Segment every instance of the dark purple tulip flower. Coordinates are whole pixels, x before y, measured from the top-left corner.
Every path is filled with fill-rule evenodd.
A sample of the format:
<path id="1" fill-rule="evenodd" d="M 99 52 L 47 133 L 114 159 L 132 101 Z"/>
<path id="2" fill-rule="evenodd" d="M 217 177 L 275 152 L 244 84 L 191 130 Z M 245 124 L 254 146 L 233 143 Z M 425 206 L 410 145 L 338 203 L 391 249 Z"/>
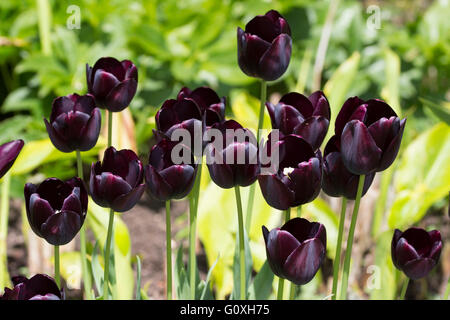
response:
<path id="1" fill-rule="evenodd" d="M 415 227 L 412 227 L 403 232 L 397 229 L 394 232 L 391 247 L 392 260 L 395 266 L 406 274 L 411 279 L 415 280 L 425 277 L 434 267 L 437 263 L 441 254 L 442 244 L 440 231 L 434 230 L 428 232 L 423 229 Z"/>
<path id="2" fill-rule="evenodd" d="M 251 185 L 256 180 L 260 170 L 258 155 L 258 148 L 256 144 L 256 139 L 251 131 L 243 127 L 237 122 L 233 120 L 229 120 L 219 124 L 215 124 L 208 133 L 216 129 L 221 133 L 221 140 L 215 140 L 207 145 L 205 150 L 208 168 L 211 178 L 216 184 L 222 188 L 231 188 L 235 186 L 241 186 L 243 187 Z"/>
<path id="3" fill-rule="evenodd" d="M 396 158 L 401 142 L 406 121 L 406 119 L 400 119 L 390 106 L 383 101 L 377 99 L 373 99 L 365 101 L 357 97 L 352 97 L 345 102 L 337 117 L 335 125 L 335 135 L 340 138 L 342 160 L 349 171 L 357 175 L 366 175 L 370 173 L 382 171 L 388 168 Z"/>
<path id="4" fill-rule="evenodd" d="M 292 46 L 291 31 L 287 22 L 276 10 L 270 10 L 264 15 L 258 15 L 246 24 L 245 31 L 238 27 L 237 32 L 238 54 L 238 62 L 241 69 L 246 75 L 253 77 L 260 78 L 266 81 L 272 81 L 277 79 L 283 75 L 287 69 L 290 61 Z"/>
<path id="5" fill-rule="evenodd" d="M 332 197 L 339 197 L 343 196 L 348 199 L 354 200 L 356 198 L 359 176 L 352 173 L 346 168 L 342 160 L 342 157 L 340 149 L 340 141 L 334 136 L 328 141 L 324 151 L 322 188 L 326 194 Z M 375 172 L 374 172 L 367 175 L 364 181 L 362 196 L 364 196 L 370 187 L 375 176 Z"/>
<path id="6" fill-rule="evenodd" d="M 86 216 L 88 201 L 88 195 L 86 189 L 82 180 L 76 177 L 64 182 L 56 178 L 49 178 L 43 181 L 39 186 L 29 183 L 25 184 L 24 193 L 28 220 L 32 229 L 38 236 L 43 238 L 52 245 L 63 245 L 69 243 L 76 235 L 83 225 Z"/>
<path id="7" fill-rule="evenodd" d="M 322 143 L 327 133 L 330 119 L 330 107 L 327 99 L 322 91 L 316 91 L 308 98 L 301 94 L 296 92 L 292 92 L 287 94 L 282 97 L 277 105 L 267 102 L 266 106 L 270 115 L 273 129 L 279 129 L 284 135 L 295 134 L 300 136 L 310 143 L 314 150 L 318 149 Z"/>
<path id="8" fill-rule="evenodd" d="M 185 197 L 192 189 L 197 170 L 197 165 L 194 160 L 191 150 L 178 142 L 163 139 L 152 147 L 149 158 L 149 163 L 145 168 L 145 180 L 152 196 L 161 201 L 166 201 L 170 199 L 180 199 Z M 187 152 L 189 161 L 175 164 L 172 158 L 172 151 L 177 146 L 181 147 L 180 152 Z"/>
<path id="9" fill-rule="evenodd" d="M 298 285 L 303 285 L 312 280 L 320 267 L 325 256 L 326 250 L 326 229 L 321 223 L 315 222 L 310 222 L 303 218 L 294 218 L 285 223 L 281 228 L 276 228 L 270 231 L 263 225 L 262 229 L 266 247 L 267 260 L 274 274 L 281 278 L 286 279 Z"/>
<path id="10" fill-rule="evenodd" d="M 24 145 L 24 141 L 20 139 L 14 140 L 0 145 L 0 179 L 4 176 L 12 166 L 18 156 Z"/>
<path id="11" fill-rule="evenodd" d="M 95 102 L 93 97 L 89 94 L 82 96 L 75 94 L 56 98 L 53 102 L 52 106 L 52 110 L 49 123 L 46 118 L 44 120 L 49 137 L 55 147 L 62 152 L 72 152 L 76 150 L 83 151 L 88 151 L 94 147 L 98 139 L 101 127 L 101 113 L 99 109 L 95 107 Z"/>
<path id="12" fill-rule="evenodd" d="M 126 108 L 130 103 L 136 93 L 138 80 L 138 72 L 136 66 L 129 60 L 118 61 L 117 59 L 110 57 L 102 57 L 91 67 L 86 63 L 86 73 L 88 92 L 94 96 L 97 104 L 101 107 L 113 112 L 119 112 Z"/>
<path id="13" fill-rule="evenodd" d="M 93 200 L 100 206 L 110 208 L 117 212 L 124 212 L 130 210 L 140 199 L 145 189 L 145 185 L 142 181 L 144 172 L 142 163 L 134 152 L 126 149 L 118 151 L 113 147 L 109 147 L 104 153 L 103 162 L 98 161 L 92 164 L 90 178 L 90 192 Z"/>
<path id="14" fill-rule="evenodd" d="M 47 275 L 43 274 L 37 274 L 29 279 L 23 276 L 12 277 L 12 281 L 14 286 L 13 289 L 5 288 L 4 293 L 0 298 L 0 300 L 64 300 L 64 292 L 60 290 L 55 282 L 52 278 Z"/>
<path id="15" fill-rule="evenodd" d="M 271 164 L 271 168 L 269 172 L 263 173 L 258 176 L 258 181 L 263 195 L 267 203 L 276 209 L 283 210 L 310 202 L 317 197 L 321 189 L 322 171 L 322 159 L 320 149 L 315 153 L 311 145 L 305 140 L 299 136 L 295 135 L 285 135 L 280 134 L 280 140 L 275 142 L 278 146 L 279 150 L 279 164 Z M 272 133 L 266 143 L 265 150 L 272 144 L 271 139 Z M 270 149 L 264 153 L 272 157 Z"/>

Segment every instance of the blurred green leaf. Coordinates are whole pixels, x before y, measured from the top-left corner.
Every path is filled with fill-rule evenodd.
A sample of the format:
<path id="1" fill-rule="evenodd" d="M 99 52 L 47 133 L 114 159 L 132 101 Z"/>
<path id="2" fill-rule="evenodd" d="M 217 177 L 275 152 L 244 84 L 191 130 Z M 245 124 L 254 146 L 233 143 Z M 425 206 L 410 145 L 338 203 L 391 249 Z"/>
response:
<path id="1" fill-rule="evenodd" d="M 247 297 L 240 297 L 240 264 L 241 266 L 240 259 L 240 241 L 238 233 L 235 233 L 236 243 L 233 264 L 233 291 L 232 295 L 233 299 L 247 300 Z M 253 266 L 251 253 L 247 234 L 244 227 L 244 242 L 245 264 L 245 280 L 246 278 L 245 287 L 246 288 L 245 292 L 248 292 L 249 284 L 250 283 Z"/>
<path id="2" fill-rule="evenodd" d="M 371 274 L 367 281 L 365 287 L 370 295 L 370 298 L 376 300 L 391 300 L 395 298 L 396 290 L 396 285 L 395 268 L 392 262 L 390 251 L 391 251 L 392 231 L 388 230 L 381 234 L 377 241 L 375 249 L 375 263 L 373 267 L 367 270 Z"/>
<path id="3" fill-rule="evenodd" d="M 71 289 L 81 289 L 82 274 L 80 252 L 76 251 L 71 251 L 69 252 L 63 252 L 60 254 L 61 272 L 61 276 L 64 278 L 68 288 Z"/>
<path id="4" fill-rule="evenodd" d="M 436 117 L 447 124 L 448 125 L 450 125 L 450 109 L 449 104 L 446 104 L 442 103 L 442 106 L 427 99 L 422 98 L 418 98 L 425 106 L 429 108 Z"/>
<path id="5" fill-rule="evenodd" d="M 260 270 L 255 277 L 253 281 L 250 286 L 249 291 L 248 300 L 267 300 L 272 292 L 272 286 L 274 275 L 266 259 Z"/>

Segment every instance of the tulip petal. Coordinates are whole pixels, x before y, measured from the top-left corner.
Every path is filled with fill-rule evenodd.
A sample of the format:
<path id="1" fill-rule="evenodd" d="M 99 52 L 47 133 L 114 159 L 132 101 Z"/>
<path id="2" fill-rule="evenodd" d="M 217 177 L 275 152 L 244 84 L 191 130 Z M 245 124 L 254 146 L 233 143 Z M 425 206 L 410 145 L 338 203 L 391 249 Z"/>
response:
<path id="1" fill-rule="evenodd" d="M 136 66 L 129 60 L 123 60 L 121 63 L 122 66 L 125 71 L 125 74 L 124 79 L 129 79 L 131 78 L 134 79 L 137 83 L 138 79 L 138 71 Z"/>
<path id="2" fill-rule="evenodd" d="M 377 171 L 382 171 L 386 169 L 392 164 L 396 157 L 398 153 L 402 139 L 403 134 L 405 125 L 406 123 L 406 119 L 402 119 L 400 123 L 400 128 L 397 134 L 392 140 L 389 145 L 384 151 L 378 167 Z"/>
<path id="3" fill-rule="evenodd" d="M 437 262 L 439 259 L 442 249 L 443 244 L 442 241 L 438 241 L 434 242 L 430 252 L 429 257 L 430 258 Z"/>
<path id="4" fill-rule="evenodd" d="M 287 187 L 276 175 L 258 175 L 258 181 L 264 198 L 269 205 L 274 208 L 281 210 L 285 210 L 291 207 L 291 205 L 294 199 L 294 192 Z"/>
<path id="5" fill-rule="evenodd" d="M 125 71 L 124 66 L 121 62 L 116 59 L 112 57 L 102 57 L 94 64 L 93 68 L 93 72 L 97 74 L 98 70 L 103 70 L 113 75 L 120 81 L 124 80 L 125 75 Z"/>
<path id="6" fill-rule="evenodd" d="M 52 103 L 52 109 L 50 117 L 50 122 L 53 122 L 60 115 L 64 113 L 67 113 L 74 110 L 74 107 L 76 103 L 76 99 L 77 99 L 75 95 L 70 95 L 68 96 L 62 96 L 54 99 Z"/>
<path id="7" fill-rule="evenodd" d="M 364 104 L 364 101 L 356 96 L 350 98 L 345 101 L 343 105 L 336 118 L 335 125 L 335 136 L 340 137 L 345 126 L 357 108 L 363 104 Z M 364 119 L 360 119 L 361 121 Z"/>
<path id="8" fill-rule="evenodd" d="M 261 78 L 267 81 L 272 81 L 277 79 L 283 75 L 287 69 L 289 64 L 291 55 L 292 47 L 292 40 L 290 36 L 286 34 L 281 34 L 273 41 L 269 49 L 264 53 L 259 61 L 258 68 L 259 74 Z"/>
<path id="9" fill-rule="evenodd" d="M 82 213 L 82 208 L 80 198 L 80 189 L 79 187 L 75 187 L 70 195 L 66 198 L 65 199 L 61 209 L 62 211 L 66 210 L 67 211 L 71 211 L 77 213 Z"/>
<path id="10" fill-rule="evenodd" d="M 401 268 L 408 262 L 419 258 L 419 256 L 417 252 L 414 248 L 415 247 L 411 246 L 405 238 L 400 238 L 396 245 L 395 250 L 396 262 Z"/>
<path id="11" fill-rule="evenodd" d="M 94 75 L 94 79 L 92 87 L 93 92 L 92 92 L 97 100 L 101 99 L 104 104 L 103 99 L 107 97 L 111 90 L 113 88 L 120 83 L 118 79 L 112 74 L 106 71 L 100 69 L 96 71 Z M 103 107 L 108 107 L 107 105 Z"/>
<path id="12" fill-rule="evenodd" d="M 36 275 L 27 280 L 23 282 L 24 284 L 24 290 L 22 290 L 19 299 L 22 300 L 28 300 L 32 298 L 37 295 L 41 295 L 44 296 L 48 294 L 52 294 L 60 299 L 62 298 L 61 293 L 59 289 L 54 280 L 50 277 L 44 274 L 36 274 Z"/>
<path id="13" fill-rule="evenodd" d="M 64 245 L 70 242 L 76 235 L 80 229 L 84 220 L 80 216 L 78 213 L 71 211 L 60 211 L 62 212 L 52 215 L 41 227 L 41 234 L 50 244 L 55 245 Z"/>
<path id="14" fill-rule="evenodd" d="M 402 238 L 406 239 L 406 240 L 416 251 L 420 257 L 428 257 L 431 251 L 431 248 L 433 244 L 430 237 L 429 233 L 423 229 L 415 227 L 411 227 L 402 234 Z M 401 238 L 399 241 L 400 242 Z"/>
<path id="15" fill-rule="evenodd" d="M 2 144 L 0 147 L 0 178 L 4 176 L 12 166 L 18 156 L 24 145 L 24 141 L 20 139 L 16 140 L 15 140 Z"/>
<path id="16" fill-rule="evenodd" d="M 172 192 L 171 198 L 178 199 L 184 198 L 191 190 L 195 179 L 195 175 L 196 171 L 191 165 L 186 164 L 184 165 L 174 165 L 159 172 L 161 176 L 172 188 Z"/>
<path id="17" fill-rule="evenodd" d="M 308 98 L 301 94 L 296 92 L 291 92 L 286 94 L 280 99 L 280 103 L 294 107 L 295 109 L 299 111 L 303 118 L 308 118 L 312 116 L 314 111 L 314 110 L 313 106 L 311 102 Z"/>
<path id="18" fill-rule="evenodd" d="M 257 15 L 252 20 L 247 23 L 245 28 L 245 32 L 254 35 L 256 35 L 262 39 L 270 43 L 278 36 L 280 35 L 281 31 L 280 26 L 273 20 L 269 17 L 264 15 Z"/>
<path id="19" fill-rule="evenodd" d="M 220 98 L 214 90 L 208 87 L 199 87 L 194 90 L 189 94 L 189 98 L 193 100 L 200 108 L 203 112 L 207 110 L 210 106 L 221 102 Z"/>
<path id="20" fill-rule="evenodd" d="M 44 121 L 46 128 L 47 132 L 52 143 L 58 150 L 62 152 L 69 153 L 74 151 L 67 143 L 65 139 L 57 132 L 56 131 L 47 120 L 48 119 L 44 119 Z"/>
<path id="21" fill-rule="evenodd" d="M 30 212 L 28 217 L 29 223 L 33 230 L 37 235 L 42 237 L 41 228 L 42 224 L 44 224 L 54 213 L 53 209 L 47 200 L 40 198 L 38 194 L 35 193 L 30 196 L 29 204 Z"/>
<path id="22" fill-rule="evenodd" d="M 321 187 L 322 175 L 322 165 L 318 158 L 311 158 L 309 161 L 300 163 L 288 176 L 290 183 L 289 188 L 295 193 L 294 200 L 291 206 L 298 206 L 312 201 L 319 195 Z"/>
<path id="23" fill-rule="evenodd" d="M 145 184 L 140 184 L 134 188 L 128 193 L 120 196 L 115 199 L 112 204 L 111 207 L 115 212 L 124 212 L 129 210 L 135 206 L 135 205 L 140 199 L 145 190 Z"/>
<path id="24" fill-rule="evenodd" d="M 367 108 L 367 116 L 365 122 L 365 123 L 369 128 L 369 126 L 377 121 L 382 118 L 386 118 L 388 119 L 392 117 L 397 117 L 397 115 L 393 109 L 385 102 L 381 100 L 377 99 L 371 99 L 367 101 L 366 100 Z"/>
<path id="25" fill-rule="evenodd" d="M 429 272 L 433 269 L 436 264 L 436 263 L 433 259 L 427 258 L 420 258 L 415 260 L 409 261 L 404 267 L 403 265 L 403 270 L 404 272 L 410 279 L 415 280 L 422 278 L 428 275 Z"/>
<path id="26" fill-rule="evenodd" d="M 306 140 L 310 144 L 314 150 L 317 150 L 321 145 L 327 133 L 329 125 L 329 120 L 321 116 L 315 116 L 305 120 L 296 127 L 295 128 L 292 133 L 300 136 Z"/>
<path id="27" fill-rule="evenodd" d="M 325 249 L 322 243 L 318 238 L 314 238 L 305 241 L 288 257 L 284 265 L 283 270 L 286 278 L 297 285 L 304 285 L 313 279 L 321 265 L 325 255 Z"/>
<path id="28" fill-rule="evenodd" d="M 347 199 L 351 200 L 355 200 L 357 194 L 357 190 L 359 181 L 359 176 L 355 175 L 351 173 L 346 169 L 344 165 L 343 166 L 343 170 L 347 171 L 349 175 L 349 179 L 348 179 L 344 189 L 344 194 L 343 194 Z M 368 174 L 365 176 L 363 188 L 362 193 L 362 197 L 366 194 L 371 185 L 373 181 L 375 176 L 375 172 Z"/>
<path id="29" fill-rule="evenodd" d="M 300 112 L 292 106 L 280 103 L 275 106 L 272 121 L 272 129 L 279 129 L 282 133 L 286 134 L 290 134 L 294 132 L 294 129 L 304 121 L 304 118 Z"/>
<path id="30" fill-rule="evenodd" d="M 100 133 L 101 125 L 101 114 L 100 109 L 96 108 L 92 112 L 90 118 L 86 124 L 81 134 L 79 149 L 81 151 L 87 151 L 93 148 L 96 144 Z"/>
<path id="31" fill-rule="evenodd" d="M 255 35 L 245 33 L 242 29 L 238 27 L 237 31 L 238 53 L 238 62 L 239 66 L 243 72 L 249 76 L 255 77 L 259 77 L 259 67 L 258 69 L 259 62 L 264 53 L 270 48 L 271 43 L 266 41 Z"/>
<path id="32" fill-rule="evenodd" d="M 146 183 L 151 195 L 157 199 L 161 201 L 165 201 L 169 200 L 172 193 L 172 188 L 160 175 L 155 169 L 152 165 L 147 165 L 145 168 L 145 179 Z"/>
<path id="33" fill-rule="evenodd" d="M 121 111 L 127 107 L 128 107 L 131 101 L 135 95 L 137 88 L 137 81 L 133 78 L 127 79 L 121 82 L 114 87 L 107 95 L 105 99 L 107 104 L 107 109 L 113 112 L 117 112 Z"/>
<path id="34" fill-rule="evenodd" d="M 282 267 L 285 263 L 290 254 L 301 244 L 293 235 L 288 232 L 284 230 L 278 230 L 276 233 L 276 238 L 272 238 L 269 233 L 269 240 L 267 246 L 268 252 L 270 256 L 270 260 L 275 261 L 278 265 Z"/>
<path id="35" fill-rule="evenodd" d="M 60 210 L 62 207 L 64 199 L 69 196 L 72 192 L 73 187 L 56 178 L 48 178 L 41 183 L 38 187 L 36 192 L 38 193 L 40 197 L 48 201 L 51 206 L 54 210 Z"/>
<path id="36" fill-rule="evenodd" d="M 321 116 L 326 118 L 326 119 L 330 120 L 331 112 L 329 103 L 326 97 L 322 91 L 317 91 L 313 93 L 308 97 L 308 98 L 313 106 L 313 110 L 312 116 Z"/>
<path id="37" fill-rule="evenodd" d="M 365 175 L 373 172 L 377 169 L 382 153 L 371 136 L 366 126 L 360 120 L 352 120 L 346 124 L 342 133 L 341 140 L 341 153 L 344 164 L 349 171 L 357 175 Z"/>
<path id="38" fill-rule="evenodd" d="M 399 229 L 395 229 L 394 231 L 393 238 L 391 242 L 391 255 L 392 261 L 396 268 L 401 269 L 397 262 L 396 251 L 396 247 L 398 242 L 401 237 L 402 233 Z"/>

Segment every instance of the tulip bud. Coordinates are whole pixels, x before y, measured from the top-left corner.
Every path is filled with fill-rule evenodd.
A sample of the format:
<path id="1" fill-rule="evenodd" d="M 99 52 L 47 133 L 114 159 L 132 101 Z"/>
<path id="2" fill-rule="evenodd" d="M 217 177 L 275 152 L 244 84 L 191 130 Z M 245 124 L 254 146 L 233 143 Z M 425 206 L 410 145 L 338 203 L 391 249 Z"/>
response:
<path id="1" fill-rule="evenodd" d="M 115 147 L 110 147 L 104 152 L 103 162 L 99 161 L 91 165 L 90 184 L 90 190 L 92 198 L 98 205 L 112 209 L 116 212 L 124 212 L 130 210 L 140 199 L 145 189 L 145 184 L 142 183 L 143 179 L 143 165 L 135 153 L 131 150 L 125 150 L 116 151 Z"/>
<path id="2" fill-rule="evenodd" d="M 24 145 L 24 141 L 20 139 L 14 140 L 0 145 L 0 179 L 6 174 L 13 164 L 18 156 Z"/>
<path id="3" fill-rule="evenodd" d="M 245 31 L 238 27 L 237 31 L 238 57 L 239 66 L 244 73 L 251 77 L 261 78 L 266 81 L 270 81 L 275 80 L 282 76 L 286 71 L 291 58 L 292 46 L 291 31 L 287 22 L 276 10 L 270 10 L 264 15 L 260 15 L 253 18 L 245 27 Z"/>
<path id="4" fill-rule="evenodd" d="M 310 202 L 316 198 L 320 192 L 322 176 L 322 158 L 319 150 L 315 153 L 309 143 L 299 136 L 295 135 L 280 135 L 279 141 L 273 142 L 271 133 L 265 146 L 266 151 L 274 142 L 279 148 L 279 163 L 271 163 L 271 170 L 265 174 L 259 174 L 258 180 L 262 193 L 267 203 L 276 209 L 283 210 Z M 264 152 L 271 157 L 270 151 Z"/>
<path id="5" fill-rule="evenodd" d="M 441 235 L 439 231 L 435 230 L 427 232 L 423 229 L 415 227 L 412 227 L 403 232 L 397 229 L 394 232 L 391 247 L 392 260 L 397 269 L 402 271 L 411 279 L 415 280 L 427 276 L 437 263 L 441 254 L 442 244 Z"/>
<path id="6" fill-rule="evenodd" d="M 44 120 L 49 137 L 55 147 L 62 152 L 72 152 L 76 150 L 83 151 L 88 151 L 94 147 L 98 139 L 101 126 L 101 113 L 99 109 L 95 107 L 95 101 L 91 95 L 80 96 L 77 94 L 59 97 L 54 100 L 52 106 L 52 110 L 49 123 L 45 118 Z"/>
<path id="7" fill-rule="evenodd" d="M 25 185 L 24 192 L 27 216 L 30 225 L 32 229 L 39 237 L 43 238 L 52 245 L 63 245 L 69 243 L 76 235 L 83 225 L 87 211 L 88 199 L 88 195 L 82 180 L 76 177 L 64 182 L 56 178 L 49 178 L 43 181 L 39 186 L 29 183 Z"/>
<path id="8" fill-rule="evenodd" d="M 362 100 L 357 97 L 347 99 L 337 117 L 335 127 L 335 134 L 340 140 L 342 160 L 349 171 L 357 175 L 366 175 L 370 173 L 382 171 L 386 169 L 392 164 L 396 157 L 400 146 L 405 125 L 406 119 L 401 120 L 388 104 L 378 99 L 374 99 L 366 101 Z"/>
<path id="9" fill-rule="evenodd" d="M 63 290 L 59 290 L 58 286 L 53 279 L 47 275 L 43 274 L 37 274 L 29 279 L 23 276 L 12 277 L 12 281 L 14 286 L 13 289 L 5 288 L 4 293 L 0 298 L 0 300 L 64 300 L 64 294 Z"/>
<path id="10" fill-rule="evenodd" d="M 208 144 L 205 150 L 209 172 L 212 180 L 219 186 L 223 188 L 231 188 L 235 186 L 247 186 L 252 184 L 256 179 L 260 169 L 259 167 L 258 150 L 255 137 L 251 131 L 242 127 L 240 124 L 233 120 L 229 120 L 220 124 L 216 124 L 207 132 L 214 137 L 214 141 Z M 220 134 L 214 136 L 213 131 Z"/>
<path id="11" fill-rule="evenodd" d="M 268 102 L 266 104 L 271 120 L 273 129 L 279 129 L 284 135 L 293 134 L 299 135 L 309 143 L 310 143 L 314 150 L 318 149 L 322 143 L 328 130 L 330 115 L 330 107 L 327 99 L 322 91 L 316 91 L 308 98 L 301 94 L 294 92 L 288 93 L 281 98 L 278 104 L 274 106 L 272 103 Z"/>
<path id="12" fill-rule="evenodd" d="M 94 96 L 97 104 L 101 107 L 113 112 L 118 112 L 123 110 L 129 105 L 135 94 L 137 89 L 138 75 L 136 66 L 130 60 L 124 60 L 121 62 L 111 57 L 102 57 L 91 67 L 86 63 L 86 73 L 88 92 Z"/>
<path id="13" fill-rule="evenodd" d="M 326 230 L 323 224 L 315 222 L 310 222 L 303 218 L 294 218 L 285 223 L 281 228 L 276 228 L 270 231 L 263 225 L 262 229 L 266 247 L 267 260 L 274 274 L 281 278 L 286 279 L 298 285 L 303 285 L 312 280 L 322 264 L 326 251 Z"/>
<path id="14" fill-rule="evenodd" d="M 161 201 L 166 201 L 172 199 L 180 199 L 185 197 L 192 189 L 196 174 L 197 168 L 191 150 L 185 146 L 173 141 L 163 139 L 154 146 L 151 150 L 149 158 L 149 163 L 145 168 L 145 180 L 152 196 Z M 180 152 L 184 152 L 188 155 L 188 159 L 187 163 L 180 162 L 174 163 L 173 154 L 175 146 L 180 146 Z"/>
<path id="15" fill-rule="evenodd" d="M 334 135 L 328 142 L 324 150 L 323 173 L 322 190 L 328 195 L 332 197 L 339 197 L 343 196 L 348 199 L 354 200 L 356 198 L 359 176 L 352 173 L 344 166 L 340 149 L 340 142 Z M 364 196 L 370 187 L 375 176 L 375 172 L 367 175 L 364 181 L 362 196 Z"/>

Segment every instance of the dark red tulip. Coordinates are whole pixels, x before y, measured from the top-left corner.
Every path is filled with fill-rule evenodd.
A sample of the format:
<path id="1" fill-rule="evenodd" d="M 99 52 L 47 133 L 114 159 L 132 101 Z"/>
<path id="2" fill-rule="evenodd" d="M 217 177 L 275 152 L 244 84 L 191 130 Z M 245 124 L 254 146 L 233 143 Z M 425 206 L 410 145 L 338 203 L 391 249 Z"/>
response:
<path id="1" fill-rule="evenodd" d="M 154 146 L 151 150 L 149 158 L 149 163 L 145 168 L 145 180 L 151 194 L 157 199 L 161 201 L 166 201 L 172 199 L 180 199 L 185 197 L 192 189 L 196 174 L 197 168 L 191 150 L 187 147 L 177 142 L 163 139 Z M 189 160 L 187 163 L 180 162 L 174 163 L 172 153 L 177 145 L 180 147 L 180 152 L 186 152 Z"/>
<path id="2" fill-rule="evenodd" d="M 205 151 L 208 169 L 212 180 L 219 186 L 223 188 L 231 188 L 235 186 L 247 186 L 252 184 L 256 179 L 259 173 L 258 148 L 256 144 L 256 139 L 251 131 L 243 127 L 234 120 L 229 120 L 219 124 L 215 124 L 208 132 L 210 133 L 215 130 L 220 133 L 220 137 L 216 137 L 213 142 L 207 145 Z"/>
<path id="3" fill-rule="evenodd" d="M 20 139 L 14 140 L 0 145 L 0 179 L 4 176 L 12 166 L 18 156 L 24 145 L 24 141 Z"/>
<path id="4" fill-rule="evenodd" d="M 267 102 L 266 106 L 270 115 L 273 129 L 279 129 L 284 135 L 295 134 L 300 136 L 310 143 L 314 150 L 318 149 L 322 143 L 328 130 L 330 115 L 330 107 L 327 99 L 322 91 L 316 91 L 308 98 L 301 94 L 296 92 L 292 92 L 287 94 L 282 97 L 277 105 Z"/>
<path id="5" fill-rule="evenodd" d="M 64 182 L 56 178 L 49 178 L 43 181 L 39 186 L 29 183 L 25 185 L 24 192 L 27 216 L 30 225 L 32 229 L 38 236 L 43 238 L 52 245 L 63 245 L 69 243 L 76 235 L 82 226 L 86 217 L 88 201 L 88 195 L 86 189 L 82 180 L 76 177 Z"/>
<path id="6" fill-rule="evenodd" d="M 55 282 L 52 278 L 47 275 L 43 274 L 37 274 L 29 279 L 23 276 L 12 277 L 12 281 L 14 286 L 13 289 L 5 288 L 4 293 L 0 298 L 0 300 L 64 300 L 64 292 L 60 290 Z"/>
<path id="7" fill-rule="evenodd" d="M 98 161 L 92 164 L 90 178 L 90 192 L 93 200 L 100 206 L 110 208 L 117 212 L 124 212 L 130 210 L 140 199 L 145 189 L 145 185 L 143 182 L 143 165 L 135 153 L 131 150 L 123 150 L 117 151 L 114 147 L 110 147 L 104 152 L 103 162 Z"/>
<path id="8" fill-rule="evenodd" d="M 410 278 L 414 280 L 427 276 L 437 263 L 441 254 L 442 244 L 440 231 L 434 230 L 428 232 L 423 229 L 415 227 L 412 227 L 403 232 L 397 229 L 394 232 L 391 247 L 392 260 L 395 266 L 406 274 Z"/>
<path id="9" fill-rule="evenodd" d="M 406 119 L 401 120 L 389 105 L 383 101 L 377 99 L 373 99 L 365 101 L 357 97 L 352 97 L 345 102 L 337 117 L 335 127 L 335 135 L 340 138 L 342 160 L 349 171 L 357 175 L 366 175 L 373 172 L 377 172 L 385 170 L 392 164 L 396 157 L 400 146 L 405 125 Z"/>
<path id="10" fill-rule="evenodd" d="M 276 228 L 270 231 L 263 225 L 262 229 L 266 247 L 267 260 L 274 274 L 281 278 L 286 279 L 298 285 L 303 285 L 312 280 L 320 267 L 325 256 L 326 250 L 326 229 L 321 223 L 315 222 L 310 222 L 303 218 L 294 218 L 285 223 L 281 228 Z"/>
<path id="11" fill-rule="evenodd" d="M 271 134 L 264 150 L 270 149 L 264 153 L 271 157 L 270 144 L 275 142 L 279 149 L 279 163 L 271 164 L 271 168 L 269 172 L 263 173 L 258 176 L 258 181 L 263 195 L 267 203 L 276 209 L 283 210 L 310 202 L 316 198 L 320 192 L 322 176 L 322 162 L 320 150 L 315 153 L 311 145 L 301 137 L 296 135 L 286 135 L 280 134 L 280 141 L 271 142 Z"/>
<path id="12" fill-rule="evenodd" d="M 91 67 L 86 63 L 86 73 L 88 92 L 94 96 L 97 104 L 101 107 L 113 112 L 119 112 L 126 108 L 130 103 L 136 93 L 138 80 L 138 72 L 136 66 L 129 60 L 118 61 L 117 59 L 110 57 L 102 57 Z"/>
<path id="13" fill-rule="evenodd" d="M 57 149 L 63 152 L 72 152 L 76 150 L 87 151 L 94 147 L 98 139 L 101 127 L 101 113 L 99 109 L 95 107 L 95 102 L 93 97 L 89 94 L 82 96 L 75 94 L 59 97 L 54 100 L 52 106 L 52 111 L 50 117 L 50 122 L 44 119 L 47 131 L 51 141 Z"/>
<path id="14" fill-rule="evenodd" d="M 283 75 L 287 69 L 290 61 L 292 46 L 291 32 L 287 22 L 276 10 L 270 10 L 264 15 L 259 15 L 253 18 L 245 27 L 245 31 L 238 27 L 237 32 L 238 54 L 238 62 L 241 69 L 248 76 L 260 78 L 267 81 L 272 81 L 277 79 Z"/>
<path id="15" fill-rule="evenodd" d="M 322 188 L 327 195 L 334 197 L 339 197 L 343 196 L 349 199 L 354 200 L 356 196 L 359 179 L 359 176 L 352 173 L 346 168 L 342 160 L 340 148 L 340 142 L 334 135 L 328 142 L 324 149 L 323 173 Z M 375 172 L 374 172 L 367 175 L 364 181 L 362 195 L 363 197 L 371 185 L 375 176 Z"/>

